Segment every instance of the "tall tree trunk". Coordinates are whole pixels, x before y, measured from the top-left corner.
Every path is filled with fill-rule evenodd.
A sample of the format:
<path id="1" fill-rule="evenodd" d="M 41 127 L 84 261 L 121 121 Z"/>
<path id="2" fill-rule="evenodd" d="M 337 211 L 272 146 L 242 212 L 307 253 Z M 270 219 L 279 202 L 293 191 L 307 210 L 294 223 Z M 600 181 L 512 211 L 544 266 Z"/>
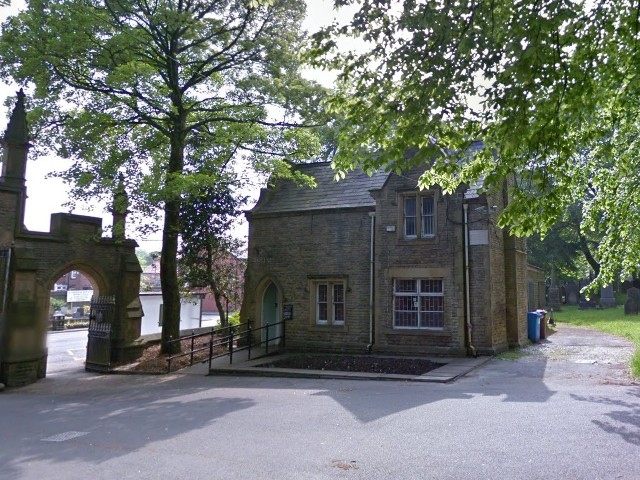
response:
<path id="1" fill-rule="evenodd" d="M 171 354 L 180 352 L 180 346 L 179 341 L 169 345 L 170 340 L 180 338 L 180 295 L 177 268 L 178 241 L 180 229 L 180 213 L 181 201 L 179 196 L 165 202 L 163 237 L 160 265 L 160 276 L 163 301 L 163 307 L 161 341 L 161 353 Z M 167 174 L 167 183 L 173 182 L 173 174 L 181 174 L 184 166 L 184 142 L 179 133 L 174 133 L 171 143 L 169 166 Z M 167 191 L 173 191 L 170 186 Z"/>
<path id="2" fill-rule="evenodd" d="M 170 340 L 179 338 L 180 332 L 180 295 L 177 274 L 177 261 L 179 218 L 179 201 L 166 202 L 163 238 L 160 265 L 160 277 L 163 302 L 161 342 L 161 352 L 168 354 L 178 353 L 180 349 L 179 343 L 169 344 Z"/>

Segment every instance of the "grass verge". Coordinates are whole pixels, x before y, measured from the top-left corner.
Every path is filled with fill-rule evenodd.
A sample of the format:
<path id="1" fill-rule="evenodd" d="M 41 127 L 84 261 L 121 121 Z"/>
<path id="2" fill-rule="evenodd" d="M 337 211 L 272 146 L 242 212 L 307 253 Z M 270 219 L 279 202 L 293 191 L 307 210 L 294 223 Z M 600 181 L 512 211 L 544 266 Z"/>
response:
<path id="1" fill-rule="evenodd" d="M 528 355 L 529 354 L 525 352 L 520 349 L 521 348 L 517 348 L 515 349 L 511 349 L 507 351 L 501 353 L 496 356 L 498 358 L 503 360 L 507 360 L 514 361 L 518 359 Z"/>
<path id="2" fill-rule="evenodd" d="M 567 323 L 574 325 L 593 328 L 603 332 L 608 333 L 625 338 L 634 343 L 636 350 L 631 362 L 631 367 L 632 373 L 635 378 L 640 378 L 640 316 L 636 315 L 625 315 L 623 307 L 619 306 L 613 308 L 603 309 L 592 309 L 580 310 L 575 306 L 563 306 L 562 311 L 554 313 L 555 321 Z"/>

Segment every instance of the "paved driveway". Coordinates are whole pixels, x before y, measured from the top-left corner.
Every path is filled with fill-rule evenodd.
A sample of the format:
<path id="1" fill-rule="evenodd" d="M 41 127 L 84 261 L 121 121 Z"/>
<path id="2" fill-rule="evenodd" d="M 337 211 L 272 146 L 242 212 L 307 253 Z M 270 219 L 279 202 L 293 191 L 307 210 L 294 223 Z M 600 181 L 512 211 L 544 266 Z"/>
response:
<path id="1" fill-rule="evenodd" d="M 0 393 L 0 479 L 115 479 L 524 479 L 639 479 L 640 471 L 640 389 L 624 376 L 624 367 L 612 360 L 631 353 L 629 346 L 609 337 L 563 328 L 528 356 L 515 361 L 494 359 L 451 384 L 316 379 L 235 377 L 207 377 L 191 374 L 152 376 L 95 375 L 83 372 L 51 375 L 35 385 Z M 602 354 L 595 362 L 586 354 L 592 347 Z M 607 355 L 598 350 L 604 342 L 612 342 Z M 581 355 L 573 355 L 573 347 L 581 347 Z"/>
<path id="2" fill-rule="evenodd" d="M 634 345 L 627 340 L 590 329 L 563 324 L 559 324 L 557 333 L 552 334 L 546 339 L 523 349 L 525 356 L 513 362 L 509 368 L 524 375 L 539 376 L 547 382 L 560 382 L 567 385 L 578 383 L 585 385 L 611 384 L 624 385 L 631 385 L 635 383 L 630 375 L 629 362 L 635 351 Z"/>

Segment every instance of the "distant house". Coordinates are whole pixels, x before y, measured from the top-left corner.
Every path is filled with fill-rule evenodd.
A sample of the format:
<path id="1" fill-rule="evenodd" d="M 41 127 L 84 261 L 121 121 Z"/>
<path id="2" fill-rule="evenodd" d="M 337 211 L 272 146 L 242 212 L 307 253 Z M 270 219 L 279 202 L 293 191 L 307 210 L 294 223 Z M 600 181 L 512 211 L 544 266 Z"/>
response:
<path id="1" fill-rule="evenodd" d="M 144 268 L 141 274 L 141 291 L 161 291 L 160 272 L 160 261 L 158 257 L 150 264 Z"/>
<path id="2" fill-rule="evenodd" d="M 225 300 L 225 307 L 231 313 L 239 309 L 242 301 L 242 280 L 246 263 L 244 259 L 231 256 L 224 260 L 226 269 L 233 278 L 238 284 L 238 288 L 231 300 Z M 143 269 L 141 276 L 141 292 L 161 292 L 160 273 L 160 260 L 159 258 Z M 206 289 L 202 288 L 195 288 L 191 291 L 202 295 L 202 314 L 208 316 L 215 316 L 219 314 L 214 296 Z"/>
<path id="3" fill-rule="evenodd" d="M 393 354 L 492 354 L 526 342 L 527 266 L 524 240 L 516 238 L 497 226 L 497 216 L 508 200 L 506 187 L 498 191 L 479 194 L 479 184 L 447 196 L 438 188 L 419 190 L 416 184 L 424 166 L 398 174 L 378 171 L 371 175 L 356 170 L 337 183 L 328 162 L 297 165 L 299 172 L 315 177 L 317 188 L 299 187 L 287 180 L 262 190 L 258 204 L 246 214 L 249 221 L 248 259 L 241 318 L 257 327 L 281 321 L 285 310 L 293 316 L 286 324 L 286 347 L 291 350 L 339 352 L 375 352 Z M 270 336 L 279 335 L 278 327 L 271 327 Z"/>
<path id="4" fill-rule="evenodd" d="M 77 270 L 71 270 L 56 280 L 50 293 L 50 297 L 61 300 L 67 305 L 60 309 L 61 313 L 71 315 L 76 318 L 81 318 L 88 317 L 90 304 L 94 291 L 94 286 L 91 280 L 81 272 Z M 53 308 L 50 306 L 50 312 L 53 313 Z"/>

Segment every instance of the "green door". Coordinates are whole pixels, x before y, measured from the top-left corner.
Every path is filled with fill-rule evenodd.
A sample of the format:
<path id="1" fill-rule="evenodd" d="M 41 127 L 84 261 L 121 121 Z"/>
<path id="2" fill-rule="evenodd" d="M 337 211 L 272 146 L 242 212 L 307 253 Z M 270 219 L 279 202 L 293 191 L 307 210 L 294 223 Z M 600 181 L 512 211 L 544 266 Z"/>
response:
<path id="1" fill-rule="evenodd" d="M 279 335 L 280 337 L 280 325 L 276 325 L 280 317 L 279 313 L 280 309 L 279 300 L 279 294 L 278 289 L 272 281 L 264 291 L 262 306 L 262 327 L 269 325 L 271 326 L 262 330 L 262 342 L 266 342 L 268 332 L 269 344 L 276 344 L 280 342 Z"/>

